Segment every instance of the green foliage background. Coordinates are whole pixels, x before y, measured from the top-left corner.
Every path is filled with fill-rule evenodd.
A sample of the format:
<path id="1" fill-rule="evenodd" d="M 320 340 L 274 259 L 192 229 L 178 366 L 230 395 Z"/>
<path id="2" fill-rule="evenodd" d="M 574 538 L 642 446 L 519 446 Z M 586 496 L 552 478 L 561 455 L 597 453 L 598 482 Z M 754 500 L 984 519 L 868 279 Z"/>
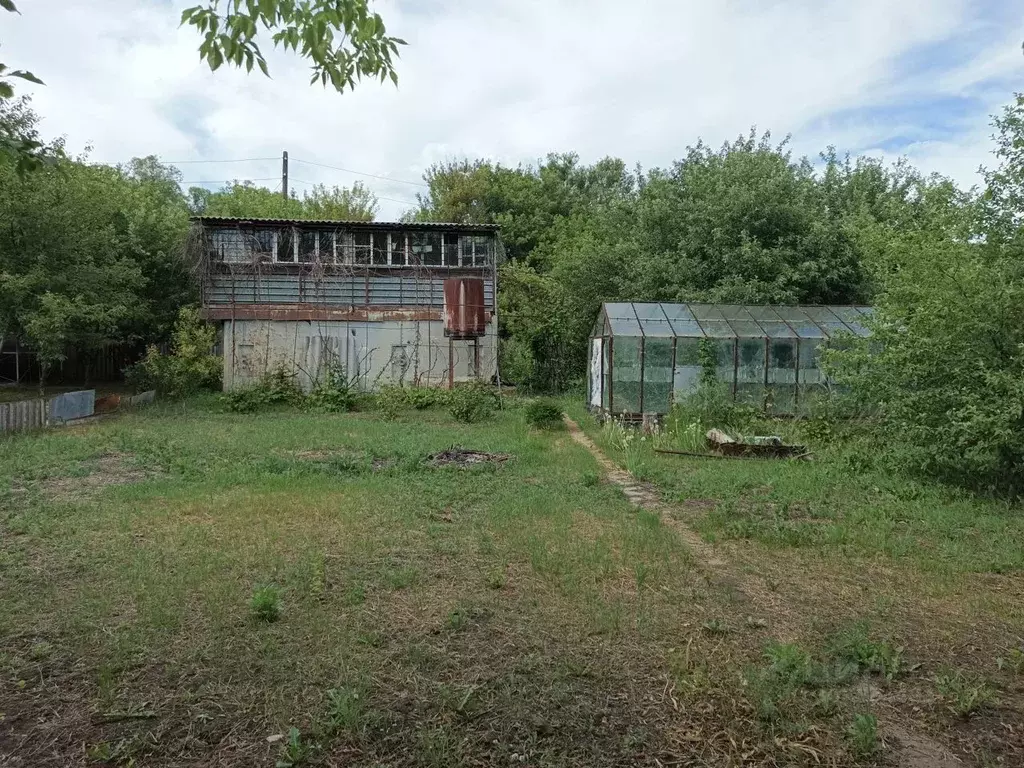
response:
<path id="1" fill-rule="evenodd" d="M 574 154 L 553 154 L 535 165 L 508 166 L 486 161 L 452 161 L 435 165 L 424 175 L 428 189 L 407 219 L 500 224 L 505 255 L 498 272 L 502 378 L 534 391 L 565 391 L 583 382 L 589 333 L 601 302 L 614 300 L 776 303 L 871 304 L 878 309 L 872 338 L 832 352 L 828 363 L 841 390 L 876 444 L 874 453 L 909 469 L 991 492 L 1018 494 L 1024 484 L 1024 253 L 1024 100 L 1018 96 L 995 120 L 995 161 L 981 187 L 965 191 L 941 176 L 924 174 L 907 164 L 841 156 L 829 147 L 815 160 L 793 157 L 787 143 L 752 130 L 717 149 L 698 142 L 667 168 L 631 169 L 620 159 L 605 158 L 587 166 Z M 40 162 L 27 172 L 17 152 L 0 150 L 0 337 L 21 339 L 51 368 L 72 348 L 88 355 L 110 344 L 151 344 L 168 340 L 179 309 L 195 300 L 193 283 L 180 257 L 189 214 L 373 220 L 378 201 L 366 187 L 317 187 L 299 200 L 244 183 L 182 192 L 180 172 L 150 156 L 114 167 L 66 155 L 62 142 L 42 143 L 29 101 L 0 98 L 0 130 L 8 144 L 32 144 Z"/>

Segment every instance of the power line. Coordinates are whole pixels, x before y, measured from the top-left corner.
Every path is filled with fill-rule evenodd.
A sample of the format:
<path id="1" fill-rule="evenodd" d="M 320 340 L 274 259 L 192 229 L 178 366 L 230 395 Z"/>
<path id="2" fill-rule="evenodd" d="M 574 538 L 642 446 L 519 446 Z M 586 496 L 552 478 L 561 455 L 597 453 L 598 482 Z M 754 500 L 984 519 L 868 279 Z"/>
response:
<path id="1" fill-rule="evenodd" d="M 276 157 L 266 157 L 262 158 L 225 159 L 205 160 L 189 160 L 163 161 L 163 163 L 173 165 L 192 164 L 215 163 L 233 163 L 267 161 L 275 161 L 281 159 Z"/>
<path id="2" fill-rule="evenodd" d="M 305 164 L 353 174 L 391 182 L 429 188 L 429 185 L 420 182 L 416 182 L 399 179 L 338 167 L 300 159 L 296 158 L 292 158 L 292 162 L 297 162 Z"/>
<path id="3" fill-rule="evenodd" d="M 224 184 L 238 182 L 249 182 L 273 180 L 277 179 L 277 177 L 263 177 L 259 178 L 229 179 L 221 180 L 188 180 L 180 182 L 182 184 Z"/>

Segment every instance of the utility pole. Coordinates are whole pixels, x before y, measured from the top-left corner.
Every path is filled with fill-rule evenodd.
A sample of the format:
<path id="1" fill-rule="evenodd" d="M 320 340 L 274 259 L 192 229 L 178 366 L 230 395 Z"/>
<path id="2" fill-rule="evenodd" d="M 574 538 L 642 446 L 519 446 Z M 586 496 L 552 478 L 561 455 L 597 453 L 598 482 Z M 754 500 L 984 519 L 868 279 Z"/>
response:
<path id="1" fill-rule="evenodd" d="M 285 149 L 282 156 L 282 195 L 287 202 L 289 196 L 288 185 L 288 153 Z"/>

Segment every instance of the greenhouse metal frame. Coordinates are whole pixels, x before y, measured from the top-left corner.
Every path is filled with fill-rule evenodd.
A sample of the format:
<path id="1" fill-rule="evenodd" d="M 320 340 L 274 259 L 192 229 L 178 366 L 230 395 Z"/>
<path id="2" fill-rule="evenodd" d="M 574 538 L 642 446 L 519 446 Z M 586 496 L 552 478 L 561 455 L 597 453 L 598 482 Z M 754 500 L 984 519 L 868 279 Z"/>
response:
<path id="1" fill-rule="evenodd" d="M 589 349 L 588 404 L 592 410 L 608 417 L 639 420 L 645 414 L 667 414 L 674 402 L 697 390 L 702 372 L 701 345 L 711 343 L 716 362 L 717 377 L 731 392 L 735 400 L 769 408 L 775 413 L 794 413 L 806 406 L 827 382 L 817 365 L 824 346 L 841 344 L 844 336 L 865 337 L 871 334 L 865 324 L 872 314 L 871 307 L 805 305 L 793 306 L 686 303 L 604 303 L 594 328 Z"/>

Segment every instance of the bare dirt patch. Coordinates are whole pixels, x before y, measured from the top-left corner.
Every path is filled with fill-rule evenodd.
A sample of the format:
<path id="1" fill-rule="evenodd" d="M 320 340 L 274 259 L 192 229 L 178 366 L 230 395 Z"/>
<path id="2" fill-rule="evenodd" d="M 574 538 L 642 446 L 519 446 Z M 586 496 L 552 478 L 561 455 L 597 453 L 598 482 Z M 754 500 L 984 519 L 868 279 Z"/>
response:
<path id="1" fill-rule="evenodd" d="M 95 494 L 107 487 L 129 485 L 142 482 L 151 478 L 153 474 L 131 463 L 131 454 L 115 452 L 105 454 L 98 458 L 82 462 L 80 466 L 88 472 L 84 475 L 51 477 L 41 480 L 36 487 L 46 498 L 60 500 Z"/>
<path id="2" fill-rule="evenodd" d="M 429 466 L 437 467 L 446 466 L 455 466 L 464 468 L 486 464 L 501 465 L 513 458 L 511 454 L 503 453 L 493 453 L 466 449 L 458 446 L 454 446 L 443 451 L 429 455 L 426 461 Z"/>

